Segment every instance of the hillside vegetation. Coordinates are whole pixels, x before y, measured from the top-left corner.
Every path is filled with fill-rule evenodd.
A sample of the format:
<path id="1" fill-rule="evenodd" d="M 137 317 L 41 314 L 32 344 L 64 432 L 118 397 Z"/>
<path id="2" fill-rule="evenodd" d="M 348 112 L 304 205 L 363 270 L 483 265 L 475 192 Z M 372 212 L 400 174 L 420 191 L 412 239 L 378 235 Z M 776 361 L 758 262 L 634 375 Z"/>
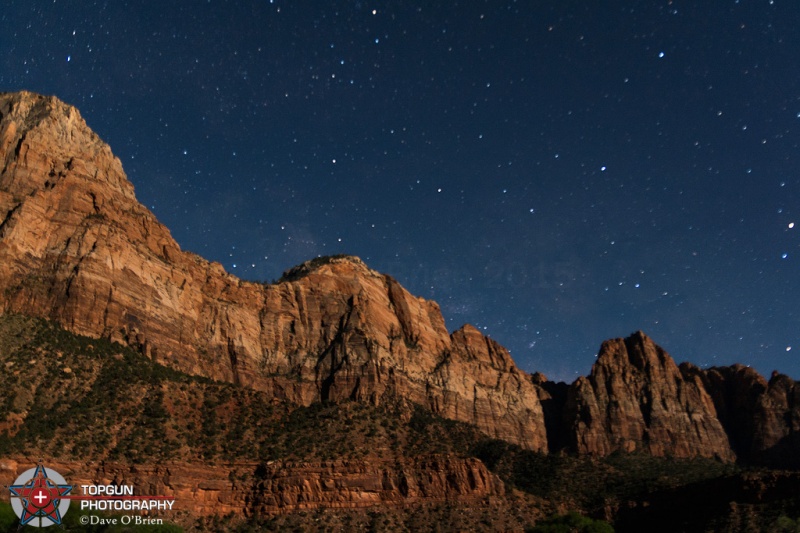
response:
<path id="1" fill-rule="evenodd" d="M 573 509 L 597 518 L 616 519 L 621 530 L 632 530 L 648 518 L 641 504 L 650 500 L 657 506 L 674 491 L 687 490 L 710 483 L 733 487 L 747 476 L 763 475 L 756 471 L 746 473 L 734 465 L 703 459 L 690 460 L 619 454 L 602 459 L 536 453 L 484 436 L 468 424 L 445 420 L 399 398 L 376 407 L 353 402 L 319 403 L 306 407 L 284 404 L 261 392 L 177 372 L 152 361 L 126 347 L 103 340 L 73 335 L 46 321 L 8 314 L 0 317 L 0 456 L 12 455 L 20 450 L 46 458 L 119 461 L 133 464 L 183 460 L 188 463 L 221 464 L 246 461 L 256 464 L 274 460 L 317 461 L 371 457 L 398 458 L 437 454 L 479 458 L 507 484 L 505 512 L 517 512 L 516 523 L 533 528 L 533 517 L 552 515 L 553 528 L 569 520 L 554 516 Z M 244 522 L 230 519 L 200 520 L 191 527 L 204 530 L 304 528 L 321 517 L 343 529 L 404 530 L 424 529 L 434 521 L 455 528 L 491 529 L 495 524 L 488 514 L 443 504 L 407 510 L 377 508 L 369 511 L 336 511 L 329 508 L 277 517 L 252 517 Z M 756 503 L 743 502 L 760 528 L 785 527 L 800 515 L 795 496 Z M 741 518 L 729 508 L 705 518 L 705 525 L 734 532 L 733 521 Z"/>

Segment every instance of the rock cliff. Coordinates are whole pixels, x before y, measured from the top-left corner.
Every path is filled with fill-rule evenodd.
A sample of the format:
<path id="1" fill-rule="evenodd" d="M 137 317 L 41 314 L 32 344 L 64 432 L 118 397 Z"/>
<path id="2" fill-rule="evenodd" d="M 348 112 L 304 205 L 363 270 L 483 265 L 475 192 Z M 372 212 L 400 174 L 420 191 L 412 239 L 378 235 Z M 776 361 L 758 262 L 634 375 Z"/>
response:
<path id="1" fill-rule="evenodd" d="M 86 124 L 76 109 L 56 99 L 24 92 L 0 95 L 0 309 L 51 319 L 77 334 L 114 339 L 138 348 L 149 357 L 183 371 L 262 390 L 299 404 L 348 398 L 376 404 L 387 396 L 400 395 L 449 418 L 476 424 L 485 434 L 537 450 L 547 450 L 545 425 L 536 387 L 526 374 L 517 369 L 506 350 L 468 325 L 449 336 L 438 305 L 410 294 L 392 278 L 373 271 L 355 257 L 320 258 L 290 270 L 278 284 L 266 285 L 243 281 L 226 272 L 222 266 L 181 250 L 166 228 L 138 201 L 118 159 Z"/>
<path id="2" fill-rule="evenodd" d="M 722 460 L 776 467 L 800 467 L 800 389 L 795 380 L 774 372 L 769 382 L 753 369 L 742 365 L 701 369 L 690 363 L 677 364 L 666 352 L 641 331 L 627 337 L 603 342 L 589 376 L 580 378 L 569 386 L 549 382 L 539 375 L 533 375 L 543 407 L 551 451 L 564 449 L 581 454 L 604 456 L 616 452 L 643 452 L 657 456 L 690 457 L 714 457 Z"/>
<path id="3" fill-rule="evenodd" d="M 714 403 L 699 376 L 683 372 L 667 353 L 640 331 L 625 339 L 616 339 L 604 342 L 588 379 L 582 376 L 569 388 L 565 411 L 565 423 L 570 447 L 579 453 L 607 455 L 616 451 L 632 452 L 641 451 L 657 456 L 700 457 L 717 457 L 728 462 L 735 459 L 728 437 L 718 418 Z"/>
<path id="4" fill-rule="evenodd" d="M 423 502 L 475 502 L 490 497 L 502 498 L 506 491 L 501 480 L 476 459 L 443 455 L 412 459 L 402 462 L 375 459 L 304 462 L 237 463 L 225 465 L 208 465 L 177 463 L 166 463 L 155 465 L 133 465 L 109 462 L 48 461 L 47 466 L 59 472 L 74 472 L 69 481 L 72 485 L 97 484 L 133 485 L 142 495 L 166 496 L 175 499 L 175 510 L 188 513 L 192 516 L 238 514 L 272 515 L 307 509 L 327 508 L 350 509 L 379 506 L 400 506 Z M 36 465 L 35 458 L 16 457 L 0 460 L 0 482 L 9 485 L 24 471 Z M 169 519 L 175 519 L 175 514 L 165 513 Z"/>
<path id="5" fill-rule="evenodd" d="M 590 374 L 567 386 L 519 371 L 506 349 L 468 325 L 449 335 L 437 304 L 411 295 L 395 279 L 372 270 L 353 256 L 316 258 L 286 272 L 280 281 L 267 285 L 239 280 L 222 267 L 181 249 L 164 226 L 137 200 L 120 162 L 86 124 L 76 109 L 55 99 L 24 92 L 0 94 L 0 310 L 51 319 L 74 333 L 114 340 L 133 346 L 154 360 L 177 369 L 267 392 L 272 398 L 306 406 L 314 402 L 350 399 L 375 405 L 400 396 L 447 418 L 475 424 L 484 434 L 542 452 L 566 449 L 582 454 L 605 455 L 620 451 L 679 457 L 714 457 L 773 465 L 800 466 L 800 390 L 792 379 L 775 373 L 769 381 L 744 366 L 702 370 L 688 363 L 679 365 L 643 333 L 604 342 Z"/>
<path id="6" fill-rule="evenodd" d="M 257 514 L 273 514 L 301 509 L 313 509 L 321 506 L 344 508 L 366 507 L 377 505 L 402 505 L 420 502 L 477 500 L 491 496 L 503 496 L 505 492 L 504 484 L 477 459 L 442 456 L 409 460 L 407 464 L 375 461 L 333 461 L 328 463 L 299 465 L 280 463 L 261 465 L 256 472 L 256 480 L 248 496 L 248 510 Z"/>
<path id="7" fill-rule="evenodd" d="M 800 397 L 800 389 L 795 381 L 787 376 L 774 372 L 769 382 L 751 368 L 741 365 L 735 365 L 728 367 L 712 368 L 705 371 L 693 370 L 700 375 L 715 404 L 720 419 L 730 438 L 733 449 L 744 462 L 784 468 L 800 468 Z"/>

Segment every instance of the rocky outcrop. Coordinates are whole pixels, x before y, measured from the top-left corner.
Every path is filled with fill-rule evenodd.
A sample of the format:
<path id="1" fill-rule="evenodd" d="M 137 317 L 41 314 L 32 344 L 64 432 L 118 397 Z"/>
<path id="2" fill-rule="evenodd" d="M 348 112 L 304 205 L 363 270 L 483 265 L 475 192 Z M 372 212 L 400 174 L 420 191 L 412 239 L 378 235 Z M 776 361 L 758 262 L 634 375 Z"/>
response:
<path id="1" fill-rule="evenodd" d="M 682 372 L 669 355 L 640 331 L 628 338 L 606 341 L 603 345 L 589 377 L 580 377 L 569 389 L 565 414 L 565 422 L 570 448 L 579 453 L 598 455 L 607 455 L 616 451 L 633 452 L 642 451 L 656 456 L 699 457 L 716 457 L 728 461 L 736 459 L 726 433 L 718 418 L 713 400 L 706 390 L 700 377 L 690 372 Z"/>
<path id="2" fill-rule="evenodd" d="M 355 257 L 315 259 L 288 272 L 279 284 L 267 285 L 243 281 L 226 272 L 222 266 L 181 250 L 166 228 L 138 201 L 119 161 L 85 123 L 76 109 L 55 99 L 28 93 L 0 94 L 0 308 L 50 319 L 78 334 L 108 338 L 135 346 L 152 358 L 183 371 L 268 391 L 278 398 L 305 405 L 315 401 L 350 398 L 378 405 L 386 396 L 400 395 L 451 419 L 474 423 L 486 434 L 536 450 L 547 450 L 545 427 L 536 385 L 514 365 L 507 351 L 468 325 L 449 336 L 438 305 L 411 295 L 393 279 L 371 270 Z"/>
<path id="3" fill-rule="evenodd" d="M 339 460 L 315 463 L 276 461 L 264 464 L 242 463 L 215 466 L 169 462 L 155 465 L 133 465 L 110 462 L 80 462 L 48 461 L 44 466 L 59 472 L 76 488 L 73 494 L 80 494 L 78 486 L 88 484 L 132 485 L 137 495 L 166 496 L 175 500 L 174 511 L 192 516 L 236 514 L 274 515 L 305 509 L 333 508 L 350 509 L 441 502 L 475 502 L 490 497 L 502 497 L 505 493 L 504 483 L 477 459 L 441 455 L 412 458 L 401 461 L 367 458 L 360 460 Z M 23 472 L 35 466 L 35 459 L 19 457 L 0 461 L 0 482 L 9 485 Z M 159 515 L 173 521 L 177 516 L 163 510 Z"/>
<path id="4" fill-rule="evenodd" d="M 760 395 L 756 404 L 753 437 L 753 461 L 771 466 L 798 468 L 800 463 L 800 388 L 796 382 L 787 376 L 774 372 L 764 393 Z"/>
<path id="5" fill-rule="evenodd" d="M 742 365 L 734 366 L 713 368 L 703 371 L 694 369 L 695 373 L 700 374 L 715 404 L 719 417 L 729 436 L 734 450 L 744 462 L 770 466 L 800 468 L 800 397 L 800 389 L 794 380 L 776 372 L 768 382 L 753 369 Z"/>
<path id="6" fill-rule="evenodd" d="M 492 496 L 504 496 L 504 484 L 478 460 L 473 458 L 464 459 L 446 456 L 434 456 L 411 459 L 405 464 L 368 461 L 334 461 L 327 463 L 297 465 L 275 462 L 260 466 L 257 470 L 257 478 L 248 498 L 248 511 L 257 515 L 281 513 L 302 509 L 311 509 L 323 506 L 333 508 L 353 508 L 380 505 L 402 505 L 414 503 L 453 501 L 473 501 Z"/>
<path id="7" fill-rule="evenodd" d="M 24 93 L 0 94 L 0 310 L 51 319 L 72 332 L 124 342 L 157 361 L 183 371 L 266 391 L 274 398 L 300 404 L 351 399 L 375 405 L 400 396 L 445 417 L 474 424 L 486 435 L 539 451 L 567 450 L 604 456 L 619 450 L 683 457 L 700 456 L 799 466 L 800 390 L 792 379 L 776 374 L 768 381 L 744 366 L 703 370 L 686 363 L 678 367 L 671 357 L 642 333 L 604 343 L 590 375 L 570 385 L 556 384 L 518 370 L 506 349 L 468 325 L 449 335 L 437 304 L 411 295 L 395 279 L 372 270 L 355 256 L 315 258 L 286 272 L 279 282 L 268 285 L 243 281 L 226 272 L 222 266 L 181 250 L 166 228 L 137 200 L 120 162 L 84 122 L 77 110 L 53 98 Z"/>
<path id="8" fill-rule="evenodd" d="M 730 444 L 737 457 L 743 460 L 747 460 L 753 457 L 753 438 L 756 418 L 755 412 L 758 399 L 766 389 L 767 381 L 753 369 L 742 365 L 735 365 L 728 367 L 718 367 L 702 370 L 688 363 L 683 363 L 680 368 L 685 374 L 700 378 L 713 401 L 718 418 L 728 434 Z"/>

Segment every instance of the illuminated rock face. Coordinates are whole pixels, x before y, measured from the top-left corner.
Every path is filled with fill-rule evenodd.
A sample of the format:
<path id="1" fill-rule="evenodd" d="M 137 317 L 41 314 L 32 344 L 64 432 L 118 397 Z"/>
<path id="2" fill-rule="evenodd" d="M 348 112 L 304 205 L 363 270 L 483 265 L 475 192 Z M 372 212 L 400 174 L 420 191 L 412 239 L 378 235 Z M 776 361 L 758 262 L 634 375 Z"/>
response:
<path id="1" fill-rule="evenodd" d="M 438 304 L 411 295 L 391 277 L 372 271 L 358 258 L 347 256 L 315 259 L 289 270 L 279 282 L 269 285 L 243 281 L 226 272 L 222 266 L 180 249 L 167 230 L 137 199 L 117 157 L 87 126 L 76 109 L 53 98 L 24 92 L 0 94 L 0 309 L 51 319 L 74 333 L 115 340 L 136 347 L 147 356 L 180 370 L 269 392 L 272 396 L 305 406 L 316 401 L 350 399 L 377 405 L 390 397 L 410 400 L 444 417 L 475 424 L 484 434 L 542 452 L 565 448 L 583 454 L 605 455 L 618 451 L 641 451 L 658 456 L 706 457 L 800 466 L 800 390 L 792 379 L 777 374 L 769 381 L 742 366 L 703 370 L 687 364 L 680 365 L 642 333 L 604 343 L 590 374 L 568 386 L 520 371 L 504 348 L 468 325 L 448 335 Z"/>
<path id="2" fill-rule="evenodd" d="M 371 270 L 357 257 L 341 257 L 312 260 L 287 272 L 282 281 L 271 286 L 243 281 L 226 272 L 222 266 L 181 250 L 166 228 L 138 201 L 117 157 L 85 124 L 78 111 L 56 99 L 24 92 L 0 95 L 0 304 L 3 309 L 51 319 L 75 333 L 113 339 L 136 347 L 151 358 L 184 371 L 267 391 L 298 404 L 347 398 L 377 404 L 387 395 L 404 397 L 448 418 L 476 424 L 485 434 L 537 450 L 547 450 L 545 429 L 536 387 L 528 375 L 517 369 L 506 350 L 468 325 L 449 336 L 438 305 L 413 296 L 390 277 Z"/>
<path id="3" fill-rule="evenodd" d="M 751 368 L 739 365 L 701 369 L 689 363 L 675 364 L 673 359 L 641 331 L 627 338 L 610 340 L 604 343 L 589 376 L 580 378 L 569 387 L 563 411 L 563 426 L 558 436 L 573 452 L 603 456 L 617 451 L 646 453 L 658 456 L 691 457 L 714 457 L 722 460 L 784 468 L 800 468 L 800 388 L 795 380 L 775 372 L 769 382 Z"/>
<path id="4" fill-rule="evenodd" d="M 589 376 L 580 378 L 570 387 L 565 414 L 568 438 L 571 448 L 580 453 L 604 456 L 616 451 L 631 452 L 643 452 L 657 456 L 696 457 L 717 457 L 728 462 L 735 459 L 727 434 L 717 416 L 716 408 L 699 375 L 682 371 L 667 353 L 640 331 L 627 338 L 610 340 L 604 343 Z"/>

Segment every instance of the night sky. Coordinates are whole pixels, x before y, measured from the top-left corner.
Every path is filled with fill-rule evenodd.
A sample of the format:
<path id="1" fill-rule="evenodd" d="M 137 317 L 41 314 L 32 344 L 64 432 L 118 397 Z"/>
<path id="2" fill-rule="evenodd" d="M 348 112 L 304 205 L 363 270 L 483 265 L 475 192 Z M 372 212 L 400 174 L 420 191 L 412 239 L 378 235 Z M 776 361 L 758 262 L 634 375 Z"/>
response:
<path id="1" fill-rule="evenodd" d="M 774 368 L 800 379 L 800 153 L 800 4 L 796 0 L 396 2 L 249 1 L 99 1 L 5 1 L 0 16 L 0 90 L 50 93 L 75 106 L 120 159 L 140 198 L 170 229 L 182 248 L 223 263 L 228 271 L 248 280 L 274 280 L 287 268 L 319 255 L 346 253 L 360 256 L 372 268 L 392 275 L 414 294 L 438 301 L 450 330 L 470 322 L 508 348 L 522 369 L 566 381 L 589 372 L 601 341 L 643 330 L 678 360 L 704 365 L 749 364 L 768 376 Z"/>

